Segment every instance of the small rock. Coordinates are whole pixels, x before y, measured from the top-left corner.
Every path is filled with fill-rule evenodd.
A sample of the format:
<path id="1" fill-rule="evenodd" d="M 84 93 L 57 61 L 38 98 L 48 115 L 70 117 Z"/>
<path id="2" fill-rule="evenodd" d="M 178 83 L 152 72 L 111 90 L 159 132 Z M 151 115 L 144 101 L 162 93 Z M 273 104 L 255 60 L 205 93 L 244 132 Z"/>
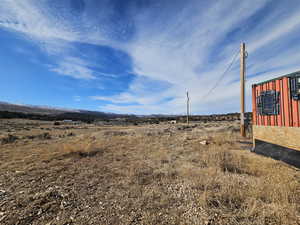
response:
<path id="1" fill-rule="evenodd" d="M 209 144 L 208 143 L 207 140 L 202 140 L 204 141 L 200 141 L 200 144 L 205 145 Z"/>
<path id="2" fill-rule="evenodd" d="M 38 213 L 37 214 L 37 215 L 41 215 L 43 211 L 41 210 L 43 209 L 39 209 Z"/>
<path id="3" fill-rule="evenodd" d="M 2 197 L 5 197 L 6 193 L 6 191 L 2 190 L 0 190 L 0 201 Z"/>

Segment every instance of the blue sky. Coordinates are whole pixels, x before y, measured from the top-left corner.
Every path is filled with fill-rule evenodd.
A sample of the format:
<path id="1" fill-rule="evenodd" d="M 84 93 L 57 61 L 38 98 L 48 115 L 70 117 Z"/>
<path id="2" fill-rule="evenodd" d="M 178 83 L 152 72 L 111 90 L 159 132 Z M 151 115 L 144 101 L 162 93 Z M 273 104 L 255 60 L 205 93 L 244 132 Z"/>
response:
<path id="1" fill-rule="evenodd" d="M 20 104 L 45 105 L 57 107 L 94 110 L 119 113 L 151 114 L 155 113 L 182 114 L 185 110 L 185 90 L 190 92 L 192 114 L 222 113 L 239 111 L 239 59 L 234 63 L 232 68 L 211 95 L 204 97 L 220 77 L 237 52 L 242 41 L 246 43 L 248 53 L 247 64 L 247 109 L 251 111 L 251 84 L 291 72 L 300 70 L 300 2 L 296 0 L 283 1 L 259 0 L 244 1 L 236 0 L 188 0 L 19 0 L 0 0 L 0 100 Z"/>

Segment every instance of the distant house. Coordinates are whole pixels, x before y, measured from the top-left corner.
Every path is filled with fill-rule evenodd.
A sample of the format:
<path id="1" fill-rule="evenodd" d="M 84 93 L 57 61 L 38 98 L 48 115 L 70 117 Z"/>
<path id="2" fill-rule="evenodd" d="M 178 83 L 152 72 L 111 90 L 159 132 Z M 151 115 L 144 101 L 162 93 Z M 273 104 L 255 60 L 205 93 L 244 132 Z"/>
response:
<path id="1" fill-rule="evenodd" d="M 66 119 L 62 121 L 63 123 L 68 124 L 79 124 L 82 122 L 80 121 L 75 121 Z"/>
<path id="2" fill-rule="evenodd" d="M 72 120 L 63 120 L 63 122 L 68 123 L 72 123 L 74 121 Z"/>
<path id="3" fill-rule="evenodd" d="M 116 119 L 111 119 L 114 121 L 126 121 L 126 118 L 114 118 Z"/>

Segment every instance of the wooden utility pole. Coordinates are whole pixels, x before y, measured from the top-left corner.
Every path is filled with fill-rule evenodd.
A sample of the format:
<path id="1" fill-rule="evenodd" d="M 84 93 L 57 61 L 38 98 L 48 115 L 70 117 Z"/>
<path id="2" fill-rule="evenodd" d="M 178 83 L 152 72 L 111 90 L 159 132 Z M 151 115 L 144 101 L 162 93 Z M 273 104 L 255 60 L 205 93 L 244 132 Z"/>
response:
<path id="1" fill-rule="evenodd" d="M 241 107 L 240 122 L 240 129 L 241 135 L 242 137 L 246 137 L 245 128 L 245 115 L 244 117 L 245 109 L 245 60 L 246 56 L 245 51 L 245 43 L 241 43 L 240 52 L 240 76 L 241 88 Z"/>
<path id="2" fill-rule="evenodd" d="M 189 100 L 189 95 L 188 91 L 186 92 L 187 98 L 187 124 L 189 124 L 189 112 L 190 114 L 189 109 L 189 104 L 190 98 Z"/>

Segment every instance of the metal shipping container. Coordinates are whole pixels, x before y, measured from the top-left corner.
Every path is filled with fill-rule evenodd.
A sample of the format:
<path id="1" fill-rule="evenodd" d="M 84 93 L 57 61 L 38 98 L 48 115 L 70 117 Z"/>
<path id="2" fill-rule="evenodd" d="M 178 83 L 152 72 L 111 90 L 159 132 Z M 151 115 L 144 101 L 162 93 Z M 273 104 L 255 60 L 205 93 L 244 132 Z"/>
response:
<path id="1" fill-rule="evenodd" d="M 253 119 L 253 133 L 254 151 L 258 153 L 273 157 L 273 158 L 282 160 L 296 166 L 300 167 L 300 71 L 294 73 L 285 75 L 271 80 L 252 85 L 252 97 Z"/>

